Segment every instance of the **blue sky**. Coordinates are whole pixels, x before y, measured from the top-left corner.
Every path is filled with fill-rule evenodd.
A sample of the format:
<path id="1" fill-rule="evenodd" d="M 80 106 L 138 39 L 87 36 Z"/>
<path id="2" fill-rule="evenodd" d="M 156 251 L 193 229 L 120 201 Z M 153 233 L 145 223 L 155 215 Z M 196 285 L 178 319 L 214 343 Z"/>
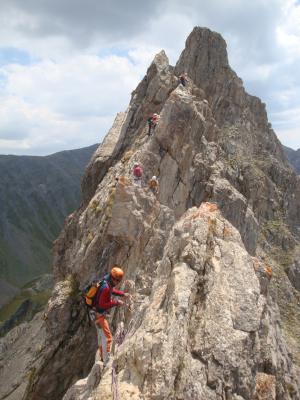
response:
<path id="1" fill-rule="evenodd" d="M 9 47 L 3 47 L 1 48 L 0 49 L 0 64 L 1 66 L 11 64 L 30 65 L 33 61 L 31 54 L 21 49 Z"/>
<path id="2" fill-rule="evenodd" d="M 250 3 L 242 0 L 212 1 L 186 0 L 183 5 L 179 0 L 156 0 L 141 2 L 136 0 L 101 2 L 97 0 L 44 0 L 4 0 L 0 5 L 0 154 L 28 154 L 43 155 L 66 149 L 77 148 L 100 142 L 110 127 L 117 112 L 126 109 L 131 93 L 144 75 L 155 54 L 163 48 L 169 57 L 171 64 L 175 64 L 184 46 L 186 38 L 195 25 L 205 26 L 222 34 L 227 43 L 230 65 L 242 79 L 248 92 L 261 98 L 266 104 L 270 122 L 282 143 L 295 149 L 300 148 L 300 25 L 300 10 L 299 1 L 289 0 L 255 0 Z"/>

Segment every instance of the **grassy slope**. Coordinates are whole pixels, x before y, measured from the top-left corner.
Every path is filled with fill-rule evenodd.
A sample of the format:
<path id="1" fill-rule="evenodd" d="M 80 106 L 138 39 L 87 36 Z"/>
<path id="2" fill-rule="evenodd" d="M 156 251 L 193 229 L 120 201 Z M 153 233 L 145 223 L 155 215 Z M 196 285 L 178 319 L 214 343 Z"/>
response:
<path id="1" fill-rule="evenodd" d="M 80 205 L 80 180 L 85 168 L 97 146 L 97 145 L 82 149 L 62 152 L 45 157 L 19 156 L 0 156 L 0 277 L 14 285 L 20 286 L 44 272 L 49 271 L 51 260 L 50 250 L 53 242 L 62 228 L 64 218 Z"/>

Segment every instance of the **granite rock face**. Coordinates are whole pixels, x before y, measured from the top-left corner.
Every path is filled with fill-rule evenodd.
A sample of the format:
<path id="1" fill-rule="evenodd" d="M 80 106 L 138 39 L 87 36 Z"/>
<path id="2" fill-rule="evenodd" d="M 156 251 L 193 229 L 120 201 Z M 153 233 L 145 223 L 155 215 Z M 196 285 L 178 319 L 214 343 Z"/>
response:
<path id="1" fill-rule="evenodd" d="M 84 204 L 66 220 L 65 227 L 54 246 L 54 272 L 57 282 L 44 317 L 45 343 L 49 344 L 40 354 L 35 374 L 27 384 L 24 399 L 59 399 L 65 394 L 64 400 L 95 399 L 154 399 L 295 400 L 300 398 L 300 326 L 299 321 L 300 295 L 287 273 L 297 265 L 300 223 L 299 179 L 289 166 L 281 146 L 268 122 L 264 106 L 258 99 L 247 94 L 240 80 L 228 65 L 226 45 L 221 36 L 207 29 L 195 28 L 187 40 L 186 46 L 175 68 L 171 67 L 164 52 L 157 54 L 145 77 L 134 92 L 126 113 L 118 115 L 112 128 L 89 164 L 83 184 Z M 116 340 L 112 358 L 105 369 L 96 356 L 96 333 L 88 323 L 78 290 L 93 273 L 105 274 L 114 262 L 123 265 L 128 281 L 127 285 L 135 296 L 131 313 L 125 308 L 115 309 L 109 317 Z M 142 188 L 134 184 L 131 171 L 135 162 L 141 163 L 144 171 Z M 148 137 L 147 118 L 154 112 L 160 113 L 160 120 L 152 135 Z M 158 176 L 160 187 L 159 194 L 155 195 L 145 186 L 152 175 Z M 176 75 L 186 71 L 190 80 L 185 88 L 178 84 Z M 0 377 L 7 400 L 11 389 Z"/>
<path id="2" fill-rule="evenodd" d="M 118 372 L 118 388 L 119 398 L 125 399 L 199 399 L 240 398 L 251 399 L 259 390 L 255 383 L 260 377 L 261 371 L 266 371 L 265 376 L 273 382 L 268 389 L 271 394 L 277 384 L 277 393 L 285 394 L 281 373 L 288 384 L 293 382 L 293 366 L 287 362 L 288 354 L 284 341 L 265 328 L 274 322 L 273 310 L 268 308 L 268 287 L 270 279 L 266 265 L 259 262 L 248 254 L 243 245 L 239 232 L 223 218 L 216 206 L 209 203 L 203 203 L 199 208 L 194 207 L 188 210 L 173 227 L 164 248 L 164 253 L 153 274 L 152 288 L 146 304 L 140 309 L 135 311 L 130 322 L 131 328 L 122 344 L 116 349 L 113 366 Z M 110 385 L 111 379 L 111 368 L 106 368 L 102 373 L 102 378 L 90 391 L 91 398 L 113 398 Z M 87 382 L 81 389 L 87 388 Z M 138 319 L 142 313 L 143 319 Z"/>

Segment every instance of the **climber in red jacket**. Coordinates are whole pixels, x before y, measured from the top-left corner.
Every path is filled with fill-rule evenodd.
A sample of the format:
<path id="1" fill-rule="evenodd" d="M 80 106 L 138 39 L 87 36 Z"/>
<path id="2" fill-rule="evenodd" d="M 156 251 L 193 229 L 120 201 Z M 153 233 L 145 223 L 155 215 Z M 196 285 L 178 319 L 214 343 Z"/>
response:
<path id="1" fill-rule="evenodd" d="M 143 170 L 139 163 L 136 162 L 134 165 L 133 170 L 132 170 L 134 182 L 137 186 L 142 187 L 142 180 Z"/>
<path id="2" fill-rule="evenodd" d="M 148 134 L 150 137 L 152 131 L 152 133 L 153 133 L 158 122 L 160 118 L 160 116 L 156 113 L 155 112 L 152 116 L 147 119 L 148 127 Z"/>
<path id="3" fill-rule="evenodd" d="M 99 349 L 101 360 L 104 361 L 105 366 L 109 360 L 111 346 L 112 340 L 112 335 L 110 329 L 109 324 L 106 318 L 106 314 L 112 307 L 125 305 L 125 302 L 121 300 L 114 300 L 110 297 L 113 295 L 115 296 L 130 297 L 130 294 L 120 290 L 114 289 L 121 281 L 124 275 L 123 270 L 116 265 L 111 270 L 110 274 L 105 275 L 103 279 L 97 292 L 96 297 L 94 304 L 94 308 L 96 311 L 96 319 L 95 321 L 98 335 Z"/>

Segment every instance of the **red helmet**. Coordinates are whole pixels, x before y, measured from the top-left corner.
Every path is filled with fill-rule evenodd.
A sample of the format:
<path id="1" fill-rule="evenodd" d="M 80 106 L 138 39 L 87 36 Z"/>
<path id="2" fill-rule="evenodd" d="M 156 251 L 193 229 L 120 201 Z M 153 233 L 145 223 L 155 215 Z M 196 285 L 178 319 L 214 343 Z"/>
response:
<path id="1" fill-rule="evenodd" d="M 123 270 L 119 267 L 118 266 L 114 266 L 111 270 L 110 274 L 112 278 L 118 281 L 121 281 L 124 275 L 124 274 Z"/>

